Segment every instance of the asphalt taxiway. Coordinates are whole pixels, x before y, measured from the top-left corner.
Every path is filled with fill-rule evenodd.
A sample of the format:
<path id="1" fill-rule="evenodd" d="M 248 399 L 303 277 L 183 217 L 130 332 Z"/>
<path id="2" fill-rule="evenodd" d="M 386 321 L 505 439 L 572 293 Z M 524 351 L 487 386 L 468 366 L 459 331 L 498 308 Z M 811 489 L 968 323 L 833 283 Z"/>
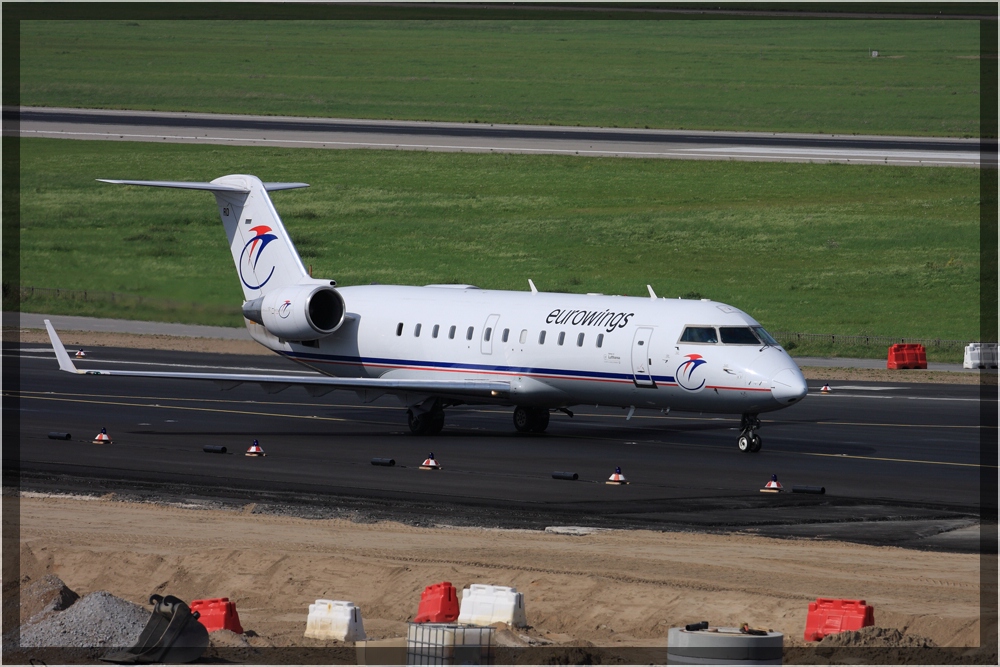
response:
<path id="1" fill-rule="evenodd" d="M 408 433 L 404 409 L 390 396 L 367 405 L 348 391 L 314 399 L 296 387 L 272 396 L 253 384 L 221 392 L 214 383 L 77 375 L 60 372 L 48 345 L 5 346 L 5 369 L 20 368 L 16 401 L 4 403 L 19 418 L 22 489 L 111 492 L 188 501 L 194 498 L 269 505 L 273 510 L 308 515 L 343 515 L 369 520 L 392 518 L 411 522 L 542 528 L 553 525 L 726 531 L 747 530 L 767 535 L 829 538 L 932 549 L 977 551 L 980 496 L 980 397 L 977 385 L 833 383 L 831 394 L 821 394 L 818 381 L 802 404 L 762 416 L 763 451 L 755 455 L 737 451 L 738 417 L 639 411 L 630 421 L 620 409 L 579 406 L 574 417 L 555 415 L 546 435 L 530 436 L 515 433 L 508 407 L 452 407 L 440 436 L 418 438 Z M 79 368 L 225 369 L 232 372 L 304 372 L 283 358 L 102 348 L 77 361 Z M 823 486 L 825 495 L 759 492 L 774 473 L 784 486 Z M 611 487 L 604 481 L 619 465 L 631 484 Z M 422 472 L 418 466 L 431 451 L 444 468 Z M 115 444 L 94 446 L 90 440 L 105 426 Z M 265 450 L 265 459 L 243 456 L 255 438 Z M 577 472 L 578 481 L 553 480 L 552 471 Z M 374 457 L 395 459 L 394 467 L 371 466 Z M 206 454 L 205 445 L 226 446 L 227 454 Z M 71 440 L 50 440 L 49 432 L 71 433 Z"/>
<path id="2" fill-rule="evenodd" d="M 976 167 L 983 163 L 996 165 L 996 141 L 980 143 L 979 139 L 635 129 L 314 118 L 168 112 L 23 107 L 4 111 L 5 135 L 87 140 L 132 141 L 335 149 L 362 148 L 454 152 L 547 154 L 679 159 L 800 162 Z"/>

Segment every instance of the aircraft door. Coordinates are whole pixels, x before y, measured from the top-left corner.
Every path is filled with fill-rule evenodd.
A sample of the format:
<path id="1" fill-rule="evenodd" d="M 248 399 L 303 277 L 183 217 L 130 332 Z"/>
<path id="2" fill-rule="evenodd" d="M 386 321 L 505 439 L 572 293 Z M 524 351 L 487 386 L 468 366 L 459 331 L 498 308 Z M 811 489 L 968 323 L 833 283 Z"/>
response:
<path id="1" fill-rule="evenodd" d="M 497 335 L 496 326 L 499 319 L 500 315 L 496 314 L 491 314 L 487 319 L 483 329 L 481 341 L 481 350 L 482 354 L 487 355 L 492 354 L 493 348 L 493 342 Z"/>
<path id="2" fill-rule="evenodd" d="M 651 327 L 640 327 L 636 330 L 632 347 L 632 365 L 635 385 L 639 387 L 652 387 L 656 386 L 651 374 L 651 364 L 650 341 L 653 330 Z"/>

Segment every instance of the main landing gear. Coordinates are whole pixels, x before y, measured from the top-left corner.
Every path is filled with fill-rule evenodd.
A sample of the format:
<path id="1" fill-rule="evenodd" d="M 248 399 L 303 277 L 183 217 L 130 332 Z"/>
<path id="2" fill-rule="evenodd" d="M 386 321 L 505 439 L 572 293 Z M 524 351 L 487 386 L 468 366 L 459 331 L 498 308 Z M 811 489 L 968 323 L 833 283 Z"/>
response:
<path id="1" fill-rule="evenodd" d="M 550 414 L 548 408 L 536 408 L 517 406 L 513 414 L 513 418 L 515 427 L 518 432 L 527 433 L 529 432 L 540 433 L 545 431 L 549 423 Z"/>
<path id="2" fill-rule="evenodd" d="M 756 434 L 756 430 L 760 427 L 760 421 L 756 414 L 743 414 L 741 420 L 741 433 L 738 439 L 738 446 L 741 452 L 756 453 L 762 448 L 762 442 L 760 436 Z"/>
<path id="3" fill-rule="evenodd" d="M 436 401 L 429 410 L 421 410 L 419 406 L 415 406 L 407 410 L 407 414 L 408 424 L 412 434 L 417 435 L 437 435 L 442 431 L 444 424 L 445 416 L 443 407 Z"/>

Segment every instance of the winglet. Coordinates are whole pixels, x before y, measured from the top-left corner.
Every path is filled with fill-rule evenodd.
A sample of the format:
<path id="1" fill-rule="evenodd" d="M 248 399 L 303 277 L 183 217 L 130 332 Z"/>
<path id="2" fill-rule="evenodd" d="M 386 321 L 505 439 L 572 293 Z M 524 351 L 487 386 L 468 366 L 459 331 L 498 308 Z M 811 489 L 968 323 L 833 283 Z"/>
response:
<path id="1" fill-rule="evenodd" d="M 529 285 L 532 293 L 538 294 L 538 291 L 535 285 L 531 279 L 528 279 Z"/>
<path id="2" fill-rule="evenodd" d="M 82 373 L 75 366 L 50 321 L 46 318 L 44 322 L 59 364 L 60 370 L 77 374 Z"/>
<path id="3" fill-rule="evenodd" d="M 650 296 L 651 299 L 656 299 L 657 297 L 651 285 L 647 284 L 647 286 Z"/>

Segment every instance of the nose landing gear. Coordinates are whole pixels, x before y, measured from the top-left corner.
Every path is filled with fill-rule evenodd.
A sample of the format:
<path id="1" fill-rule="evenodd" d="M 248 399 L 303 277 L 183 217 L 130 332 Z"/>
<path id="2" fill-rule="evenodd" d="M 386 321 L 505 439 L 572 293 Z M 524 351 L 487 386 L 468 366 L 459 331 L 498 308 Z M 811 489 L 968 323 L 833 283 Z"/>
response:
<path id="1" fill-rule="evenodd" d="M 757 414 L 743 414 L 741 418 L 741 433 L 738 439 L 738 446 L 741 452 L 756 453 L 762 448 L 762 441 L 756 431 L 760 426 L 760 421 Z"/>

